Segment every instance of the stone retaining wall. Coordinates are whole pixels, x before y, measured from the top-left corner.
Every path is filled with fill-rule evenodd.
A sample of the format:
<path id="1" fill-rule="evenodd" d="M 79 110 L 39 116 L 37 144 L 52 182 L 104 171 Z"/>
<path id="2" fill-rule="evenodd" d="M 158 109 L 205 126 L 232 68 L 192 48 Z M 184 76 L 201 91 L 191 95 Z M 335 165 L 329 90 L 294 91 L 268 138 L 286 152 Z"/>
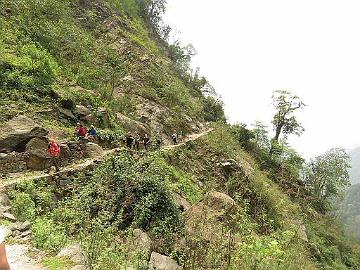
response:
<path id="1" fill-rule="evenodd" d="M 14 173 L 27 171 L 27 168 L 26 161 L 28 157 L 27 153 L 22 153 L 12 152 L 8 154 L 1 153 L 0 156 L 0 175 L 5 175 L 10 173 Z"/>

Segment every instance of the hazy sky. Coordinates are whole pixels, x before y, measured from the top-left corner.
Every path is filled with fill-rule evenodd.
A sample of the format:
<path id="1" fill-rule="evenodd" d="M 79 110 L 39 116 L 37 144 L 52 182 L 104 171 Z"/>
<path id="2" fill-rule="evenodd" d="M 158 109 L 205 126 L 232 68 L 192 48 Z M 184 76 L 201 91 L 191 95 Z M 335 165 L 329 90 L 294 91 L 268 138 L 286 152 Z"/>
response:
<path id="1" fill-rule="evenodd" d="M 184 43 L 192 43 L 199 54 L 194 58 L 194 63 L 216 88 L 225 103 L 226 114 L 231 122 L 244 122 L 249 124 L 256 120 L 260 120 L 270 125 L 273 110 L 271 106 L 271 97 L 273 90 L 280 89 L 290 90 L 300 96 L 308 106 L 298 115 L 307 130 L 300 138 L 293 137 L 290 142 L 302 155 L 308 158 L 321 153 L 332 147 L 342 146 L 348 148 L 360 144 L 359 94 L 360 84 L 360 1 L 340 0 L 232 0 L 168 0 L 168 10 L 165 17 L 166 22 L 178 31 L 178 35 Z"/>

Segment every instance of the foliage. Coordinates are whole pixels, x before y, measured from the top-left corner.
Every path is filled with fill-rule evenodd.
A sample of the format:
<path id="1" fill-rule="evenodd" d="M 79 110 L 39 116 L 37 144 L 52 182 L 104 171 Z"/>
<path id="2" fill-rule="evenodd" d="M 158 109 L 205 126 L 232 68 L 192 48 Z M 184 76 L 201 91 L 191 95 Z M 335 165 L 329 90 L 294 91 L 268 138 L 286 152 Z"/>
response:
<path id="1" fill-rule="evenodd" d="M 337 212 L 340 218 L 345 225 L 345 230 L 348 235 L 356 240 L 360 241 L 360 229 L 359 231 L 360 225 L 360 184 L 351 186 L 347 189 L 344 200 L 341 202 L 339 210 Z"/>
<path id="2" fill-rule="evenodd" d="M 47 251 L 54 252 L 54 253 L 58 251 L 65 245 L 66 239 L 65 233 L 61 227 L 55 224 L 52 220 L 45 218 L 37 218 L 34 222 L 32 226 L 33 244 L 38 248 Z"/>
<path id="3" fill-rule="evenodd" d="M 334 200 L 342 199 L 346 188 L 350 185 L 348 169 L 350 168 L 350 157 L 343 148 L 333 148 L 326 152 L 326 153 L 315 158 L 310 162 L 305 181 L 312 194 L 316 199 L 316 202 L 321 210 L 327 211 L 331 209 Z"/>
<path id="4" fill-rule="evenodd" d="M 52 270 L 64 270 L 71 269 L 72 266 L 73 268 L 73 263 L 65 258 L 55 257 L 45 257 L 42 261 L 42 263 L 47 269 Z"/>
<path id="5" fill-rule="evenodd" d="M 277 110 L 273 118 L 272 123 L 274 127 L 275 133 L 272 143 L 279 143 L 280 135 L 283 134 L 285 141 L 290 134 L 301 135 L 304 129 L 293 114 L 297 110 L 303 108 L 305 105 L 298 96 L 292 94 L 288 91 L 280 90 L 276 90 L 272 96 L 274 108 Z"/>
<path id="6" fill-rule="evenodd" d="M 29 220 L 33 220 L 36 216 L 36 210 L 34 201 L 31 198 L 29 194 L 22 192 L 18 193 L 14 193 L 10 194 L 11 203 L 10 204 L 13 214 L 21 221 Z"/>
<path id="7" fill-rule="evenodd" d="M 209 96 L 203 99 L 204 113 L 204 120 L 209 122 L 213 122 L 220 121 L 224 122 L 227 120 L 226 119 L 223 106 L 224 106 L 223 102 L 222 101 L 211 96 Z"/>

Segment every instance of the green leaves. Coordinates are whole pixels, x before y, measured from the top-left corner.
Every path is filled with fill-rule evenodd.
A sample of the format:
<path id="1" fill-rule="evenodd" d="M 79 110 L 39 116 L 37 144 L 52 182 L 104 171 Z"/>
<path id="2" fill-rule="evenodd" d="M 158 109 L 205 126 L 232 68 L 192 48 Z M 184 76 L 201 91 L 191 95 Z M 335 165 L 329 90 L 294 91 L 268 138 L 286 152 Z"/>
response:
<path id="1" fill-rule="evenodd" d="M 324 154 L 313 159 L 308 166 L 308 169 L 306 177 L 306 182 L 310 188 L 313 195 L 316 198 L 318 206 L 322 209 L 326 211 L 330 210 L 333 202 L 331 201 L 341 198 L 344 194 L 346 187 L 350 186 L 350 183 L 348 169 L 351 167 L 350 162 L 350 157 L 343 148 L 332 148 Z"/>

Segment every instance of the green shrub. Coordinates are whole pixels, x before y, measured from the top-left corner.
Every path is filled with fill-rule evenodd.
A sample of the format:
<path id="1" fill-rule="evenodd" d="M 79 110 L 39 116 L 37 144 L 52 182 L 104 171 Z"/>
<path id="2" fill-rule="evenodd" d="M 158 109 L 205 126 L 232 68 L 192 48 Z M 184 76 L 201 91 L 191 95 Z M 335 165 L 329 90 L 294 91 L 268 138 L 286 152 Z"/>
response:
<path id="1" fill-rule="evenodd" d="M 36 215 L 36 209 L 35 204 L 30 195 L 26 193 L 22 192 L 14 192 L 10 194 L 10 203 L 11 209 L 13 213 L 17 218 L 17 219 L 21 221 L 30 220 L 30 221 L 35 219 Z"/>
<path id="2" fill-rule="evenodd" d="M 43 250 L 51 252 L 57 252 L 63 247 L 66 242 L 66 236 L 62 228 L 55 224 L 52 220 L 45 218 L 37 218 L 34 222 L 32 226 L 32 232 L 33 238 L 32 240 L 36 247 Z"/>

